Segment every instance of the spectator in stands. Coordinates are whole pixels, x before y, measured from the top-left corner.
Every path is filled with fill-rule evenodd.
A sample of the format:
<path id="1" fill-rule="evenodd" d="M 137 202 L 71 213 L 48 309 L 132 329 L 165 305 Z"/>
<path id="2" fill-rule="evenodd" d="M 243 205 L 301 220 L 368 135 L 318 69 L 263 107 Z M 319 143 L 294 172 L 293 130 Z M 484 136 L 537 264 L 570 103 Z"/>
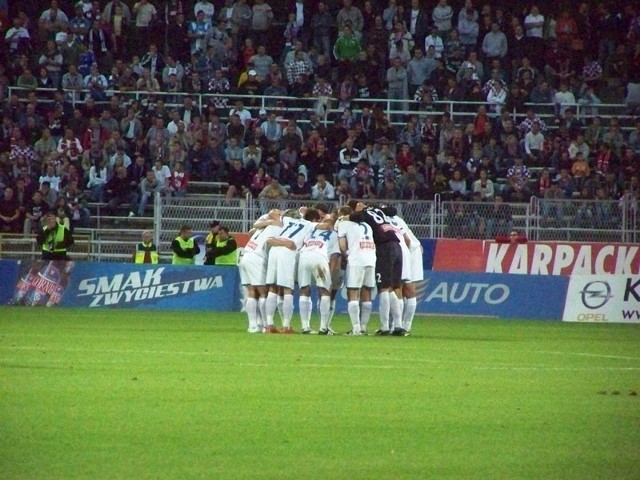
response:
<path id="1" fill-rule="evenodd" d="M 504 197 L 510 201 L 528 201 L 530 195 L 529 180 L 530 176 L 528 168 L 524 164 L 521 156 L 514 157 L 514 165 L 507 171 L 508 183 L 504 190 Z"/>
<path id="2" fill-rule="evenodd" d="M 531 130 L 524 136 L 524 150 L 531 165 L 535 165 L 540 162 L 545 140 L 544 136 L 540 130 L 540 123 L 534 121 L 531 125 Z"/>
<path id="3" fill-rule="evenodd" d="M 53 88 L 57 88 L 60 86 L 61 76 L 61 69 L 63 62 L 63 58 L 56 45 L 54 40 L 47 41 L 45 50 L 40 57 L 38 63 L 41 68 L 44 67 L 46 70 L 48 75 L 51 80 Z"/>
<path id="4" fill-rule="evenodd" d="M 127 169 L 123 166 L 115 167 L 114 174 L 106 184 L 104 190 L 108 199 L 108 212 L 110 216 L 115 216 L 118 207 L 123 204 L 129 204 L 129 209 L 128 216 L 133 218 L 139 196 L 136 187 L 127 176 Z"/>
<path id="5" fill-rule="evenodd" d="M 162 186 L 157 179 L 153 170 L 148 170 L 145 175 L 145 177 L 140 183 L 140 199 L 137 212 L 138 216 L 144 216 L 147 203 L 154 197 L 156 193 L 160 193 L 162 190 Z"/>
<path id="6" fill-rule="evenodd" d="M 342 78 L 346 74 L 351 73 L 351 64 L 357 60 L 361 51 L 361 46 L 359 41 L 354 38 L 352 28 L 348 26 L 344 26 L 342 29 L 342 35 L 339 36 L 333 47 L 333 54 L 338 62 L 339 74 Z M 346 0 L 344 1 L 348 2 L 351 0 Z"/>
<path id="7" fill-rule="evenodd" d="M 143 155 L 135 155 L 135 161 L 128 166 L 127 169 L 128 177 L 130 181 L 133 188 L 139 188 L 140 183 L 145 177 L 148 170 L 146 159 Z"/>
<path id="8" fill-rule="evenodd" d="M 170 191 L 172 196 L 179 197 L 185 197 L 187 193 L 190 178 L 188 172 L 185 171 L 183 163 L 178 161 L 174 165 L 169 178 L 168 185 L 168 190 Z"/>
<path id="9" fill-rule="evenodd" d="M 569 91 L 568 84 L 564 82 L 560 84 L 560 90 L 555 94 L 554 98 L 554 102 L 556 106 L 556 113 L 561 116 L 565 114 L 566 110 L 576 103 L 575 97 L 571 91 Z"/>
<path id="10" fill-rule="evenodd" d="M 43 11 L 39 18 L 39 23 L 40 33 L 44 36 L 46 40 L 55 39 L 55 35 L 68 26 L 69 22 L 67 15 L 59 8 L 58 0 L 51 0 L 49 8 Z"/>
<path id="11" fill-rule="evenodd" d="M 274 15 L 271 6 L 263 0 L 257 0 L 252 8 L 252 12 L 250 34 L 253 40 L 258 44 L 265 45 L 268 41 L 267 31 L 270 29 L 274 19 Z"/>
<path id="12" fill-rule="evenodd" d="M 212 26 L 211 22 L 207 20 L 204 8 L 197 11 L 195 21 L 190 22 L 189 24 L 187 36 L 191 41 L 191 53 L 203 53 L 206 49 L 206 47 L 212 34 Z"/>
<path id="13" fill-rule="evenodd" d="M 402 199 L 402 192 L 399 187 L 395 180 L 391 178 L 387 178 L 385 181 L 380 184 L 376 193 L 377 198 L 381 199 L 390 200 L 398 200 Z"/>
<path id="14" fill-rule="evenodd" d="M 499 117 L 503 108 L 507 101 L 508 92 L 503 86 L 501 82 L 496 82 L 492 88 L 490 88 L 486 98 L 489 109 L 493 112 Z"/>
<path id="15" fill-rule="evenodd" d="M 312 73 L 313 69 L 311 62 L 305 59 L 302 51 L 296 51 L 295 56 L 292 62 L 290 62 L 286 68 L 286 78 L 291 89 L 302 75 L 306 81 Z"/>
<path id="16" fill-rule="evenodd" d="M 480 193 L 480 197 L 482 201 L 492 201 L 495 194 L 495 190 L 493 182 L 488 176 L 487 170 L 482 167 L 479 171 L 479 178 L 473 182 L 472 189 L 473 193 Z"/>
<path id="17" fill-rule="evenodd" d="M 485 56 L 485 65 L 489 63 L 494 59 L 501 59 L 505 58 L 508 52 L 508 45 L 506 35 L 501 30 L 498 22 L 495 21 L 491 23 L 491 31 L 484 36 L 482 44 L 482 50 Z"/>
<path id="18" fill-rule="evenodd" d="M 617 122 L 617 120 L 612 118 L 610 122 L 609 128 L 606 132 L 603 137 L 603 142 L 609 145 L 616 156 L 620 157 L 622 152 L 622 147 L 624 143 L 624 139 L 620 131 L 619 125 Z"/>
<path id="19" fill-rule="evenodd" d="M 133 108 L 128 108 L 126 116 L 120 120 L 120 131 L 124 140 L 129 144 L 133 143 L 135 139 L 144 135 L 142 122 Z"/>
<path id="20" fill-rule="evenodd" d="M 44 182 L 48 182 L 52 190 L 56 192 L 59 192 L 61 185 L 61 180 L 60 176 L 56 172 L 54 163 L 49 163 L 46 167 L 45 171 L 39 178 L 39 183 L 41 187 Z"/>
<path id="21" fill-rule="evenodd" d="M 189 173 L 192 179 L 202 180 L 206 180 L 210 167 L 212 152 L 203 146 L 203 139 L 196 139 L 189 147 L 186 156 L 186 169 Z"/>
<path id="22" fill-rule="evenodd" d="M 72 230 L 78 227 L 87 228 L 89 225 L 90 212 L 87 206 L 87 200 L 83 190 L 79 189 L 79 181 L 74 178 L 69 180 L 62 192 L 63 195 L 69 208 L 69 218 L 71 229 Z"/>
<path id="23" fill-rule="evenodd" d="M 231 167 L 228 172 L 227 181 L 229 187 L 226 194 L 226 198 L 230 199 L 234 197 L 243 197 L 250 192 L 249 188 L 252 179 L 250 173 L 244 168 L 241 158 L 235 158 L 230 164 Z"/>
<path id="24" fill-rule="evenodd" d="M 43 199 L 49 206 L 53 206 L 58 196 L 58 192 L 54 191 L 50 186 L 49 182 L 43 182 L 40 186 L 40 192 L 42 193 Z"/>
<path id="25" fill-rule="evenodd" d="M 289 198 L 297 200 L 307 200 L 311 198 L 311 184 L 307 180 L 307 176 L 303 173 L 298 173 L 297 177 L 296 182 L 290 185 L 289 194 Z"/>
<path id="26" fill-rule="evenodd" d="M 104 202 L 104 188 L 108 181 L 108 176 L 107 163 L 105 159 L 101 157 L 92 162 L 89 172 L 89 179 L 87 183 L 87 188 L 91 190 L 91 199 L 100 203 Z"/>
<path id="27" fill-rule="evenodd" d="M 259 194 L 258 197 L 261 200 L 271 201 L 282 200 L 288 198 L 288 192 L 285 186 L 281 185 L 277 177 L 273 177 L 271 181 L 264 188 Z M 265 213 L 272 208 L 267 202 L 261 202 L 261 210 Z"/>
<path id="28" fill-rule="evenodd" d="M 27 67 L 23 71 L 17 78 L 16 82 L 16 86 L 25 89 L 34 89 L 38 88 L 38 80 L 33 74 L 31 69 Z"/>
<path id="29" fill-rule="evenodd" d="M 334 200 L 336 195 L 334 187 L 327 181 L 324 173 L 317 173 L 317 180 L 316 184 L 312 187 L 311 196 L 312 199 L 317 201 Z"/>
<path id="30" fill-rule="evenodd" d="M 256 198 L 260 193 L 272 180 L 271 176 L 266 173 L 264 166 L 259 166 L 256 171 L 252 178 L 250 188 L 251 194 Z"/>
<path id="31" fill-rule="evenodd" d="M 238 0 L 233 6 L 231 18 L 231 33 L 234 39 L 234 44 L 239 45 L 246 37 L 249 33 L 252 23 L 253 10 L 247 4 L 247 0 Z"/>
<path id="32" fill-rule="evenodd" d="M 467 53 L 476 48 L 479 32 L 479 25 L 477 21 L 478 16 L 476 11 L 471 8 L 465 8 L 467 9 L 462 9 L 459 15 L 457 27 L 457 31 L 459 32 L 460 40 Z"/>
<path id="33" fill-rule="evenodd" d="M 34 192 L 31 200 L 25 212 L 24 226 L 23 231 L 25 236 L 31 235 L 38 232 L 40 229 L 40 223 L 49 209 L 49 205 L 43 200 L 42 193 L 39 191 Z"/>
<path id="34" fill-rule="evenodd" d="M 226 161 L 229 166 L 231 166 L 235 160 L 242 160 L 242 156 L 243 150 L 239 145 L 238 138 L 233 136 L 228 139 L 228 147 L 224 151 L 224 156 Z"/>
<path id="35" fill-rule="evenodd" d="M 13 26 L 6 31 L 5 36 L 5 42 L 8 46 L 8 51 L 11 57 L 29 51 L 31 38 L 28 29 L 24 27 L 22 19 L 17 17 L 12 20 Z"/>
<path id="36" fill-rule="evenodd" d="M 258 147 L 255 143 L 249 143 L 246 147 L 242 149 L 242 160 L 243 166 L 251 172 L 256 170 L 260 164 L 262 160 L 262 149 Z"/>
<path id="37" fill-rule="evenodd" d="M 343 0 L 343 8 L 338 12 L 337 19 L 337 25 L 339 30 L 343 30 L 345 26 L 349 23 L 354 32 L 362 33 L 364 25 L 364 21 L 361 10 L 352 4 L 352 0 Z"/>
<path id="38" fill-rule="evenodd" d="M 161 159 L 156 159 L 151 168 L 160 187 L 160 193 L 164 194 L 169 191 L 169 184 L 171 176 L 171 172 L 168 166 L 164 164 Z"/>
<path id="39" fill-rule="evenodd" d="M 310 25 L 312 32 L 312 43 L 318 50 L 320 54 L 327 56 L 331 56 L 331 29 L 335 23 L 324 2 L 320 1 L 317 5 L 317 10 L 311 18 Z"/>
<path id="40" fill-rule="evenodd" d="M 51 136 L 51 132 L 49 128 L 46 127 L 41 130 L 41 135 L 39 139 L 34 143 L 33 147 L 33 151 L 38 158 L 41 159 L 45 158 L 57 151 L 57 145 L 55 139 Z"/>

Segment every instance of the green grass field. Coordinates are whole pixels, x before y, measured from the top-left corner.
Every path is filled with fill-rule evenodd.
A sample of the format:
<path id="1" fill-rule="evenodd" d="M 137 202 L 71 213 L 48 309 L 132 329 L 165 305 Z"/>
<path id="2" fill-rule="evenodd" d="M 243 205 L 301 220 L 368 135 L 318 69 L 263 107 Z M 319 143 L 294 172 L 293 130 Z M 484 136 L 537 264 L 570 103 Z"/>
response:
<path id="1" fill-rule="evenodd" d="M 0 308 L 0 479 L 441 479 L 640 479 L 640 394 L 640 337 L 640 327 L 631 325 L 597 325 L 443 318 L 417 318 L 413 337 L 377 337 L 248 335 L 242 314 L 7 308 Z M 347 319 L 338 317 L 333 326 L 344 331 Z"/>

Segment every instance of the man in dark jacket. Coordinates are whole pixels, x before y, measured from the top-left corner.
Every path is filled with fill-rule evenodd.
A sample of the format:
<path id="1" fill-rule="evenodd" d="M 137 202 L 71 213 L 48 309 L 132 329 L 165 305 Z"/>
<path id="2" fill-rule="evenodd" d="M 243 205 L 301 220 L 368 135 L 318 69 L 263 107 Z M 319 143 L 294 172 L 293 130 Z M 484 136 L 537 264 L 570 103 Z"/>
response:
<path id="1" fill-rule="evenodd" d="M 123 166 L 121 166 L 116 169 L 114 176 L 105 184 L 105 191 L 109 199 L 108 202 L 109 215 L 115 215 L 117 207 L 124 203 L 130 203 L 130 208 L 129 217 L 133 217 L 139 197 L 134 185 L 133 187 L 127 174 L 127 169 Z"/>

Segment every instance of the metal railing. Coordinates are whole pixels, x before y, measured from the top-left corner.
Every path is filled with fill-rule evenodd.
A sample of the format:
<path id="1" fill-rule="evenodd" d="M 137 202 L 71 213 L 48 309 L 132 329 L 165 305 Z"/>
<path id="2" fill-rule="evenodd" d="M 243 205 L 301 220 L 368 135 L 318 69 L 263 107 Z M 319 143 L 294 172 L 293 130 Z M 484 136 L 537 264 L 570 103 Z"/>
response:
<path id="1" fill-rule="evenodd" d="M 515 229 L 533 241 L 555 241 L 629 243 L 640 243 L 640 206 L 638 200 L 628 195 L 619 201 L 607 200 L 550 200 L 533 197 L 526 203 L 444 201 L 438 194 L 433 200 L 417 201 L 391 200 L 364 200 L 369 204 L 384 204 L 396 207 L 399 214 L 418 237 L 492 240 Z M 188 223 L 195 232 L 207 234 L 211 220 L 218 220 L 235 232 L 248 232 L 257 218 L 273 208 L 288 209 L 321 202 L 331 210 L 343 205 L 347 199 L 342 197 L 332 201 L 267 200 L 256 199 L 250 194 L 243 198 L 228 199 L 222 195 L 190 195 L 186 197 L 168 197 L 157 194 L 154 200 L 153 230 L 155 242 L 159 247 L 163 260 L 168 260 L 171 243 L 182 225 Z M 141 228 L 135 228 L 134 220 L 121 217 L 102 218 L 100 229 L 77 229 L 74 236 L 76 241 L 71 253 L 72 258 L 93 261 L 131 261 L 135 246 L 140 240 Z M 15 234 L 0 234 L 0 258 L 33 259 L 41 255 L 34 237 Z M 151 229 L 151 218 L 145 220 Z"/>
<path id="2" fill-rule="evenodd" d="M 36 235 L 26 235 L 10 233 L 0 233 L 0 258 L 5 259 L 34 260 L 41 257 L 41 250 L 36 241 Z M 95 247 L 92 234 L 76 234 L 74 237 L 74 245 L 69 251 L 69 256 L 74 260 L 83 260 L 87 261 L 93 259 L 92 251 Z"/>
<path id="3" fill-rule="evenodd" d="M 223 95 L 202 93 L 166 92 L 125 91 L 106 90 L 107 97 L 115 95 L 124 100 L 137 100 L 141 102 L 153 102 L 158 99 L 164 99 L 166 107 L 172 109 L 183 105 L 183 99 L 188 96 L 194 100 L 200 111 L 204 110 L 211 99 L 227 99 L 228 109 L 232 109 L 234 100 L 242 100 L 249 111 L 257 118 L 260 109 L 285 113 L 290 116 L 294 116 L 302 123 L 306 122 L 309 113 L 317 110 L 322 112 L 321 121 L 326 124 L 334 116 L 342 113 L 337 99 L 331 98 L 325 108 L 317 109 L 318 99 L 313 97 L 271 96 L 242 95 L 233 93 Z M 487 102 L 480 102 L 440 100 L 432 103 L 430 108 L 427 112 L 416 102 L 411 99 L 400 99 L 379 98 L 361 99 L 355 98 L 348 101 L 351 108 L 357 112 L 364 106 L 377 105 L 383 109 L 394 125 L 402 125 L 407 115 L 424 116 L 438 116 L 444 113 L 448 113 L 456 125 L 472 121 L 480 105 L 488 106 Z M 563 105 L 574 109 L 579 120 L 584 120 L 596 115 L 606 120 L 615 117 L 620 120 L 621 129 L 630 130 L 635 126 L 630 107 L 625 104 L 599 104 L 595 106 L 576 103 Z M 529 103 L 524 105 L 533 108 L 537 115 L 545 120 L 555 118 L 556 105 L 552 103 Z M 67 94 L 72 104 L 83 103 L 90 90 L 67 90 Z M 54 89 L 38 88 L 44 97 L 39 100 L 44 103 L 52 101 L 48 96 L 53 96 Z M 32 89 L 13 86 L 8 86 L 9 94 L 27 92 Z M 524 114 L 518 114 L 514 109 L 510 114 L 514 120 L 524 119 Z"/>

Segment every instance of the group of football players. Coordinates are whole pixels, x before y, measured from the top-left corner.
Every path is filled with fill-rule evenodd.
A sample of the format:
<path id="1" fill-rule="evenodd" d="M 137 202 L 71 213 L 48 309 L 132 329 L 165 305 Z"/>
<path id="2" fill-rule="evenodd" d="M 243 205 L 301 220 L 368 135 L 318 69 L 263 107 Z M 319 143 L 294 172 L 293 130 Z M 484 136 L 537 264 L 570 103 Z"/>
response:
<path id="1" fill-rule="evenodd" d="M 393 206 L 377 207 L 353 201 L 329 214 L 323 206 L 305 207 L 283 211 L 273 210 L 256 221 L 239 262 L 240 279 L 246 290 L 245 308 L 249 322 L 248 333 L 295 333 L 291 325 L 294 309 L 294 283 L 299 285 L 299 308 L 302 334 L 315 333 L 311 326 L 312 301 L 310 296 L 312 285 L 318 289 L 320 322 L 319 335 L 332 335 L 331 319 L 335 310 L 335 296 L 343 284 L 346 288 L 351 329 L 346 335 L 366 335 L 372 308 L 372 298 L 376 287 L 379 300 L 380 326 L 376 331 L 376 335 L 410 336 L 416 308 L 415 284 L 423 279 L 422 246 Z M 276 310 L 280 313 L 282 327 L 276 328 L 274 320 Z"/>

